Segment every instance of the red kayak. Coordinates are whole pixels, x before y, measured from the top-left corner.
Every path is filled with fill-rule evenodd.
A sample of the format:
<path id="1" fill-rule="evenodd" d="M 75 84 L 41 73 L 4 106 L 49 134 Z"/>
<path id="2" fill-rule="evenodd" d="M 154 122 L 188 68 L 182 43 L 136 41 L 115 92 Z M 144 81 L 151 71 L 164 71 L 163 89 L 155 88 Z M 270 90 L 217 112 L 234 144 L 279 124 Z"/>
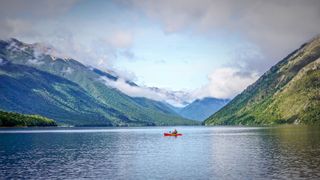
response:
<path id="1" fill-rule="evenodd" d="M 164 136 L 182 136 L 182 134 L 178 133 L 179 134 L 168 133 L 164 133 Z"/>

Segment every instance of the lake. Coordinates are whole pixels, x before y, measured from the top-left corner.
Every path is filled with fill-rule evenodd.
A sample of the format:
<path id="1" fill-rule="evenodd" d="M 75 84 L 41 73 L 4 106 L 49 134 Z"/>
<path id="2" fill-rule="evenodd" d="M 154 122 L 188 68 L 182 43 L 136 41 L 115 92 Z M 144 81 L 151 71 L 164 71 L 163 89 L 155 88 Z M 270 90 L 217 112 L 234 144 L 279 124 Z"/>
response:
<path id="1" fill-rule="evenodd" d="M 0 129 L 0 179 L 20 178 L 29 179 L 78 179 L 82 178 L 103 179 L 315 179 L 320 178 L 320 128 L 292 126 L 270 127 L 203 127 L 153 127 L 131 128 L 34 128 Z M 180 137 L 164 137 L 163 132 L 175 129 L 184 134 Z"/>

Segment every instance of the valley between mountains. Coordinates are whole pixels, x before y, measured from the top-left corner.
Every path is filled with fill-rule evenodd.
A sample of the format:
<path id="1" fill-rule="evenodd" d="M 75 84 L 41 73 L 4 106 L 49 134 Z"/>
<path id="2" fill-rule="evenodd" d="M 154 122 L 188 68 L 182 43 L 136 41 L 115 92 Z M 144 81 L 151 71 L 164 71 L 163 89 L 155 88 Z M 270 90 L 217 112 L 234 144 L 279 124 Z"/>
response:
<path id="1" fill-rule="evenodd" d="M 4 40 L 0 41 L 0 110 L 8 112 L 39 115 L 54 120 L 59 126 L 157 126 L 180 125 L 199 125 L 203 123 L 207 125 L 262 125 L 285 124 L 320 124 L 320 38 L 319 35 L 290 54 L 261 76 L 256 82 L 249 86 L 241 93 L 231 100 L 208 97 L 190 102 L 183 107 L 177 107 L 170 103 L 143 97 L 132 97 L 111 85 L 120 78 L 115 72 L 109 72 L 84 65 L 77 60 L 52 56 L 50 47 L 44 47 L 37 44 L 27 44 L 16 39 Z M 125 79 L 126 86 L 139 87 L 136 83 Z M 173 92 L 165 92 L 173 98 L 177 98 Z M 156 88 L 150 88 L 151 91 L 161 91 Z M 183 96 L 179 96 L 180 100 L 184 102 Z"/>

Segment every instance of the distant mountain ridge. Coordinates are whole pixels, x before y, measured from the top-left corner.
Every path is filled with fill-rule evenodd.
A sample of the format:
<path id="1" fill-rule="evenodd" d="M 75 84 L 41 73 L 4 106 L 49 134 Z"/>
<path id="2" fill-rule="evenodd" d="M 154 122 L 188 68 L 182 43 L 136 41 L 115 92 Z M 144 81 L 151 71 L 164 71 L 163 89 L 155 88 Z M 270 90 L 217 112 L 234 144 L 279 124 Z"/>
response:
<path id="1" fill-rule="evenodd" d="M 261 124 L 263 125 L 289 123 L 304 124 L 320 124 L 320 35 L 303 45 L 298 49 L 290 54 L 274 66 L 264 74 L 254 83 L 248 87 L 223 108 L 208 118 L 205 122 L 206 125 L 252 125 Z"/>
<path id="2" fill-rule="evenodd" d="M 182 116 L 186 118 L 195 120 L 199 121 L 203 121 L 204 120 L 214 113 L 220 109 L 230 101 L 229 99 L 220 99 L 208 97 L 202 99 L 198 99 L 194 101 L 190 104 L 183 108 L 177 111 Z"/>
<path id="3" fill-rule="evenodd" d="M 0 108 L 9 111 L 14 111 L 22 113 L 34 113 L 49 117 L 55 120 L 59 123 L 63 123 L 71 125 L 92 126 L 127 126 L 160 125 L 183 125 L 198 124 L 195 122 L 181 117 L 173 111 L 167 111 L 165 105 L 161 106 L 161 102 L 148 99 L 141 101 L 129 96 L 110 86 L 100 79 L 104 77 L 113 81 L 117 80 L 118 76 L 96 69 L 90 68 L 73 59 L 56 57 L 39 51 L 34 44 L 26 44 L 15 39 L 7 41 L 0 41 L 0 78 L 1 82 L 0 95 Z M 137 86 L 133 82 L 127 81 L 132 86 Z M 44 48 L 45 53 L 50 50 Z"/>

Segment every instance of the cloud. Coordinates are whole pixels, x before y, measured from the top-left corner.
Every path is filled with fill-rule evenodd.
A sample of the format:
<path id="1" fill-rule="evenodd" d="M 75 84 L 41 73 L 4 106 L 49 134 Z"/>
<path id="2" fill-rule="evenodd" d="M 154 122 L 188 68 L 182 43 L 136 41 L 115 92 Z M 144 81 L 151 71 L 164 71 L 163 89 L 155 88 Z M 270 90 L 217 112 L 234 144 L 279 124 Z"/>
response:
<path id="1" fill-rule="evenodd" d="M 43 59 L 46 54 L 50 54 L 52 49 L 41 44 L 26 44 L 15 39 L 8 39 L 9 45 L 6 47 L 9 52 L 10 50 L 13 54 L 13 56 L 15 56 L 15 52 L 26 52 L 27 49 L 32 48 L 32 55 L 31 59 L 27 60 L 27 62 L 26 63 L 30 65 L 40 66 L 40 65 L 44 64 Z"/>
<path id="2" fill-rule="evenodd" d="M 27 1 L 21 0 L 2 0 L 0 9 L 1 13 L 10 16 L 14 16 L 18 15 L 20 16 L 25 15 L 25 17 L 30 17 L 28 16 L 37 17 L 44 17 L 56 16 L 60 13 L 64 13 L 70 9 L 77 1 L 78 0 L 67 0 L 69 1 L 61 0 L 31 0 Z"/>
<path id="3" fill-rule="evenodd" d="M 273 0 L 269 1 L 261 0 L 226 0 L 222 1 L 218 0 L 174 0 L 163 0 L 159 1 L 155 0 L 131 0 L 129 4 L 145 14 L 153 21 L 160 22 L 165 32 L 170 33 L 177 33 L 191 30 L 201 35 L 212 34 L 230 36 L 235 35 L 239 35 L 249 42 L 256 46 L 264 57 L 264 59 L 258 59 L 259 63 L 263 61 L 265 65 L 259 71 L 264 71 L 269 67 L 298 46 L 319 33 L 320 23 L 316 23 L 320 20 L 320 1 L 316 0 L 308 0 L 304 1 L 296 0 L 287 0 L 279 1 Z M 252 59 L 246 63 L 250 64 Z"/>
<path id="4" fill-rule="evenodd" d="M 28 1 L 18 0 L 4 0 L 0 2 L 0 38 L 5 39 L 13 37 L 29 42 L 40 42 L 46 46 L 53 46 L 55 51 L 50 53 L 54 56 L 73 58 L 79 60 L 85 64 L 103 68 L 110 67 L 116 59 L 120 56 L 124 57 L 129 60 L 134 59 L 136 55 L 130 49 L 134 40 L 134 36 L 132 32 L 128 30 L 123 30 L 123 27 L 117 28 L 117 23 L 109 25 L 108 29 L 103 29 L 104 26 L 98 27 L 94 26 L 90 27 L 81 27 L 85 24 L 91 24 L 87 20 L 83 19 L 78 27 L 86 29 L 90 33 L 95 32 L 98 34 L 84 34 L 91 37 L 89 39 L 83 38 L 83 34 L 74 28 L 78 21 L 74 22 L 70 22 L 70 20 L 62 21 L 66 18 L 61 19 L 61 17 L 65 17 L 78 3 L 84 3 L 79 0 L 32 0 Z M 96 28 L 102 28 L 97 32 Z M 94 3 L 100 5 L 105 3 Z"/>
<path id="5" fill-rule="evenodd" d="M 36 59 L 41 59 L 46 55 L 48 55 L 54 60 L 58 58 L 67 59 L 70 57 L 65 53 L 49 44 L 45 43 L 34 43 L 36 44 L 32 44 L 33 48 L 33 54 Z"/>
<path id="6" fill-rule="evenodd" d="M 135 52 L 133 52 L 130 50 L 123 50 L 125 51 L 121 51 L 120 54 L 127 59 L 132 60 L 134 60 L 136 57 L 134 53 Z"/>
<path id="7" fill-rule="evenodd" d="M 111 70 L 111 74 L 113 74 L 122 78 L 123 79 L 128 80 L 126 81 L 131 81 L 133 82 L 137 80 L 137 78 L 135 74 L 133 72 L 125 70 L 126 69 L 121 69 L 117 68 L 109 67 L 107 71 L 107 72 L 109 71 L 110 72 Z"/>
<path id="8" fill-rule="evenodd" d="M 193 96 L 200 97 L 211 96 L 221 98 L 228 98 L 233 97 L 255 81 L 259 75 L 260 75 L 277 62 L 302 44 L 320 32 L 320 23 L 316 23 L 320 20 L 320 1 L 316 0 L 308 0 L 304 1 L 296 0 L 269 1 L 259 0 L 226 0 L 222 1 L 218 0 L 177 0 L 173 1 L 169 0 L 129 0 L 127 3 L 146 15 L 151 22 L 159 23 L 166 34 L 191 32 L 195 35 L 211 38 L 216 36 L 231 37 L 237 37 L 241 39 L 239 44 L 231 44 L 232 48 L 230 62 L 226 62 L 224 68 L 216 69 L 208 76 L 209 83 L 203 87 L 193 92 Z"/>
<path id="9" fill-rule="evenodd" d="M 128 48 L 132 46 L 133 40 L 133 34 L 130 32 L 128 32 L 119 30 L 114 32 L 113 33 L 111 36 L 107 36 L 106 39 L 105 38 L 107 44 L 110 45 L 115 48 Z"/>
<path id="10" fill-rule="evenodd" d="M 110 87 L 115 88 L 128 95 L 132 97 L 142 97 L 158 101 L 165 102 L 178 107 L 183 107 L 195 100 L 207 97 L 224 98 L 232 98 L 241 92 L 249 85 L 256 81 L 259 78 L 258 73 L 246 72 L 240 69 L 227 67 L 223 67 L 216 70 L 208 76 L 208 84 L 196 90 L 191 92 L 181 91 L 172 91 L 164 89 L 159 88 L 155 88 L 143 86 L 131 86 L 125 79 L 121 78 L 115 81 L 109 79 L 101 75 L 100 80 Z"/>
<path id="11" fill-rule="evenodd" d="M 0 37 L 3 38 L 7 38 L 14 37 L 18 35 L 30 36 L 34 36 L 35 34 L 35 30 L 34 30 L 31 22 L 19 19 L 2 19 L 0 18 L 1 29 L 0 30 Z"/>
<path id="12" fill-rule="evenodd" d="M 223 68 L 216 69 L 213 73 L 208 76 L 209 83 L 201 88 L 193 92 L 193 96 L 196 97 L 201 98 L 205 97 L 226 98 L 232 98 L 241 92 L 249 85 L 256 81 L 259 77 L 257 73 L 247 72 L 243 72 L 242 70 L 234 68 L 227 67 L 223 67 Z"/>
<path id="13" fill-rule="evenodd" d="M 124 79 L 120 78 L 119 79 L 115 81 L 111 80 L 106 77 L 102 76 L 101 79 L 106 85 L 117 89 L 130 96 L 135 97 L 144 97 L 152 99 L 159 101 L 162 101 L 166 99 L 166 98 L 164 95 L 156 93 L 150 89 L 146 87 L 142 87 L 134 86 L 129 85 Z"/>
<path id="14" fill-rule="evenodd" d="M 27 64 L 38 66 L 39 66 L 45 63 L 42 61 L 37 60 L 39 59 L 29 59 L 27 62 Z"/>
<path id="15" fill-rule="evenodd" d="M 132 79 L 133 74 L 115 70 L 113 66 L 114 62 L 120 59 L 134 60 L 138 59 L 133 47 L 136 35 L 134 29 L 154 27 L 161 27 L 168 37 L 174 33 L 185 33 L 189 35 L 208 38 L 214 42 L 214 37 L 220 36 L 227 39 L 235 37 L 240 39 L 241 44 L 232 44 L 231 61 L 226 63 L 226 67 L 214 70 L 209 76 L 209 84 L 203 87 L 198 93 L 199 97 L 206 95 L 219 97 L 232 96 L 243 89 L 244 85 L 256 78 L 256 74 L 261 74 L 287 54 L 314 35 L 319 33 L 320 25 L 320 0 L 314 0 L 272 0 L 268 1 L 262 0 L 222 0 L 122 0 L 104 4 L 94 3 L 96 5 L 105 5 L 116 9 L 100 19 L 86 19 L 93 16 L 86 16 L 87 11 L 73 11 L 63 18 L 76 4 L 78 0 L 31 0 L 27 1 L 21 0 L 1 0 L 0 5 L 0 38 L 13 37 L 33 42 L 42 41 L 48 44 L 52 44 L 53 48 L 46 49 L 53 57 L 62 57 L 73 58 L 89 65 L 105 70 L 113 70 L 125 79 Z M 244 83 L 222 84 L 223 78 L 229 79 L 234 78 Z M 151 94 L 147 88 L 140 90 L 131 90 L 137 94 Z M 35 58 L 28 63 L 39 64 L 36 51 Z M 79 10 L 80 5 L 74 9 Z M 230 92 L 225 88 L 231 88 Z M 80 16 L 75 18 L 75 14 Z M 114 20 L 109 22 L 109 18 Z M 121 6 L 112 6 L 116 4 Z"/>
<path id="16" fill-rule="evenodd" d="M 115 61 L 122 57 L 128 60 L 132 60 L 136 58 L 134 53 L 131 49 L 133 41 L 133 34 L 130 32 L 118 30 L 115 30 L 110 33 L 110 35 L 102 36 L 93 36 L 87 40 L 83 40 L 79 38 L 77 33 L 76 33 L 71 30 L 62 28 L 63 29 L 55 30 L 46 33 L 52 38 L 47 39 L 45 36 L 38 37 L 43 41 L 41 43 L 37 43 L 37 48 L 41 51 L 45 51 L 49 54 L 55 57 L 62 57 L 75 59 L 89 66 L 97 67 L 106 71 L 110 70 L 117 71 L 113 66 Z"/>
<path id="17" fill-rule="evenodd" d="M 60 29 L 57 31 L 48 32 L 48 36 L 53 37 L 48 39 L 44 37 L 40 37 L 41 41 L 38 43 L 34 44 L 35 53 L 42 54 L 46 54 L 50 55 L 54 59 L 58 58 L 67 59 L 74 59 L 83 63 L 89 66 L 98 67 L 105 70 L 110 68 L 113 60 L 117 58 L 117 55 L 115 50 L 106 45 L 104 41 L 100 40 L 94 39 L 90 42 L 85 42 L 79 41 L 75 36 L 75 34 L 68 30 L 64 29 Z"/>
<path id="18" fill-rule="evenodd" d="M 154 100 L 156 101 L 165 102 L 175 106 L 180 107 L 187 105 L 186 98 L 187 93 L 183 92 L 175 91 L 176 92 L 171 92 L 167 90 L 163 89 L 146 87 L 142 86 L 132 86 L 128 84 L 126 80 L 122 78 L 120 78 L 115 81 L 108 79 L 107 77 L 101 76 L 100 79 L 107 86 L 118 89 L 119 90 L 129 96 L 134 97 L 142 97 Z"/>
<path id="19" fill-rule="evenodd" d="M 35 37 L 40 33 L 33 27 L 39 22 L 60 16 L 67 12 L 78 0 L 67 0 L 69 1 L 61 0 L 32 0 L 28 1 L 18 0 L 2 0 L 0 3 L 0 23 L 1 27 L 0 32 L 0 38 L 21 37 Z"/>
<path id="20" fill-rule="evenodd" d="M 74 69 L 70 67 L 68 67 L 64 69 L 63 68 L 62 73 L 66 74 L 70 74 L 69 75 L 73 73 L 74 71 Z"/>
<path id="21" fill-rule="evenodd" d="M 9 45 L 6 47 L 8 51 L 11 51 L 13 56 L 17 56 L 15 52 L 29 52 L 26 50 L 32 49 L 32 55 L 31 59 L 27 60 L 26 64 L 32 65 L 39 66 L 45 63 L 43 60 L 43 59 L 46 55 L 50 55 L 53 59 L 55 58 L 53 55 L 53 54 L 58 56 L 55 57 L 61 57 L 60 54 L 55 53 L 56 51 L 53 47 L 38 43 L 34 44 L 27 44 L 19 41 L 15 39 L 9 39 L 8 41 Z"/>

